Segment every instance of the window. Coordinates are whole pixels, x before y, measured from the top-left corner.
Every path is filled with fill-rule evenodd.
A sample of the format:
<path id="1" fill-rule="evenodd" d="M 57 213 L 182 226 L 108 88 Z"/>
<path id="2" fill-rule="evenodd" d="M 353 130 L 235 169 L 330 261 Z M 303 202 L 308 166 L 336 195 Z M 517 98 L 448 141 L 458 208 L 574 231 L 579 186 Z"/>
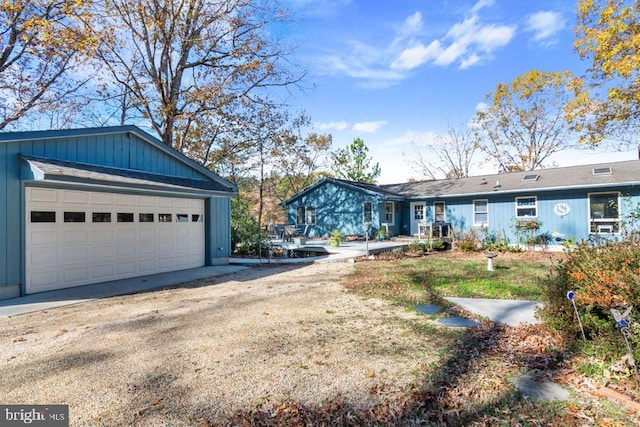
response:
<path id="1" fill-rule="evenodd" d="M 473 203 L 474 225 L 479 226 L 484 226 L 488 225 L 488 200 L 474 200 Z"/>
<path id="2" fill-rule="evenodd" d="M 192 214 L 191 216 L 192 222 L 202 222 L 202 218 L 200 214 Z"/>
<path id="3" fill-rule="evenodd" d="M 172 222 L 172 214 L 166 213 L 162 213 L 158 215 L 158 221 L 161 222 Z"/>
<path id="4" fill-rule="evenodd" d="M 445 202 L 434 202 L 434 221 L 437 222 L 444 222 L 445 220 Z"/>
<path id="5" fill-rule="evenodd" d="M 385 202 L 385 218 L 384 223 L 387 224 L 393 225 L 394 223 L 394 213 L 395 209 L 394 206 L 394 202 Z"/>
<path id="6" fill-rule="evenodd" d="M 107 212 L 106 213 L 102 212 L 96 212 L 92 213 L 92 222 L 95 223 L 102 223 L 111 222 L 111 213 Z"/>
<path id="7" fill-rule="evenodd" d="M 414 213 L 413 211 L 414 220 L 419 221 L 423 221 L 425 218 L 424 214 L 424 210 L 425 206 L 421 204 L 417 204 L 419 205 L 414 205 Z"/>
<path id="8" fill-rule="evenodd" d="M 296 214 L 296 224 L 316 224 L 316 208 L 312 206 L 301 206 L 297 207 Z"/>
<path id="9" fill-rule="evenodd" d="M 620 220 L 619 203 L 620 193 L 615 192 L 613 193 L 601 193 L 589 194 L 589 206 L 590 228 L 590 233 L 616 233 L 620 232 Z"/>
<path id="10" fill-rule="evenodd" d="M 85 212 L 64 212 L 63 217 L 63 221 L 66 223 L 82 223 L 86 222 L 86 216 Z"/>
<path id="11" fill-rule="evenodd" d="M 596 168 L 593 168 L 592 172 L 594 176 L 595 175 L 612 175 L 613 173 L 611 167 L 600 167 Z"/>
<path id="12" fill-rule="evenodd" d="M 129 223 L 134 222 L 134 214 L 132 213 L 117 213 L 117 222 L 122 223 Z"/>
<path id="13" fill-rule="evenodd" d="M 537 217 L 537 197 L 533 196 L 529 197 L 516 197 L 516 218 Z"/>
<path id="14" fill-rule="evenodd" d="M 140 213 L 139 216 L 139 222 L 143 223 L 144 222 L 148 223 L 150 222 L 154 222 L 154 214 L 152 213 Z"/>
<path id="15" fill-rule="evenodd" d="M 363 205 L 363 223 L 372 223 L 373 215 L 373 203 L 371 202 L 364 202 Z"/>
<path id="16" fill-rule="evenodd" d="M 306 224 L 315 224 L 316 222 L 316 211 L 315 207 L 310 206 L 306 206 L 306 214 L 305 216 Z"/>
<path id="17" fill-rule="evenodd" d="M 56 223 L 56 211 L 32 211 L 30 215 L 31 223 Z"/>
<path id="18" fill-rule="evenodd" d="M 176 221 L 179 222 L 189 222 L 189 218 L 188 214 L 177 214 L 176 217 Z"/>
<path id="19" fill-rule="evenodd" d="M 526 174 L 522 179 L 522 181 L 536 181 L 539 179 L 539 175 L 537 174 Z"/>

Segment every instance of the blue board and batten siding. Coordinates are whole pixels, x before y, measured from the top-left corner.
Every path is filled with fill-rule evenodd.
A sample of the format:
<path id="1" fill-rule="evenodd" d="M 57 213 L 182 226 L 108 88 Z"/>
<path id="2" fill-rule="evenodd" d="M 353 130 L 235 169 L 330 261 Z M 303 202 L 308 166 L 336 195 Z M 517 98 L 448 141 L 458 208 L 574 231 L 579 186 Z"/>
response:
<path id="1" fill-rule="evenodd" d="M 196 180 L 211 181 L 214 175 L 187 158 L 165 146 L 161 142 L 131 125 L 115 128 L 93 129 L 82 129 L 46 132 L 21 132 L 0 134 L 0 213 L 0 299 L 18 296 L 23 292 L 24 275 L 25 231 L 25 202 L 24 197 L 25 185 L 86 190 L 87 186 L 71 182 L 25 181 L 21 175 L 20 155 L 33 156 L 112 168 L 131 170 Z M 219 264 L 227 261 L 231 253 L 230 230 L 230 199 L 235 189 L 231 186 L 227 195 L 224 191 L 217 195 L 180 194 L 179 190 L 173 191 L 172 197 L 199 198 L 205 200 L 205 265 Z M 91 191 L 108 191 L 126 193 L 146 194 L 146 189 L 126 188 L 114 189 L 94 187 Z M 154 194 L 162 194 L 161 190 Z"/>
<path id="2" fill-rule="evenodd" d="M 325 236 L 333 229 L 338 229 L 348 235 L 364 235 L 363 203 L 373 202 L 372 233 L 380 229 L 388 228 L 391 235 L 418 235 L 418 220 L 414 218 L 415 205 L 420 204 L 425 208 L 419 210 L 423 217 L 420 221 L 428 224 L 436 222 L 434 206 L 444 204 L 444 218 L 439 218 L 450 225 L 455 233 L 465 233 L 474 229 L 502 235 L 515 244 L 518 240 L 514 227 L 514 221 L 528 218 L 522 215 L 518 219 L 517 202 L 518 198 L 535 198 L 535 218 L 542 224 L 537 233 L 547 235 L 559 242 L 563 239 L 586 240 L 595 232 L 591 229 L 590 206 L 590 195 L 613 192 L 619 196 L 616 204 L 619 216 L 617 224 L 622 225 L 636 207 L 640 205 L 640 164 L 636 161 L 613 163 L 613 170 L 601 176 L 593 173 L 590 165 L 577 166 L 567 170 L 559 169 L 540 171 L 544 176 L 532 182 L 540 188 L 526 188 L 529 184 L 516 174 L 498 175 L 501 180 L 507 183 L 486 192 L 487 184 L 493 177 L 397 184 L 379 186 L 349 182 L 325 177 L 283 203 L 288 207 L 289 223 L 297 224 L 297 208 L 302 207 L 314 207 L 316 212 L 316 222 L 311 228 L 309 235 L 313 237 Z M 387 204 L 392 204 L 394 212 L 392 225 L 384 225 Z M 479 215 L 474 210 L 474 202 L 481 208 L 486 206 L 486 211 Z M 568 177 L 564 188 L 557 182 L 564 176 Z M 600 233 L 597 229 L 595 233 L 616 237 L 621 233 Z M 577 179 L 571 175 L 582 173 Z M 515 186 L 517 190 L 504 190 Z M 455 194 L 446 194 L 446 190 Z"/>
<path id="3" fill-rule="evenodd" d="M 335 229 L 340 230 L 343 235 L 357 235 L 361 236 L 365 235 L 364 212 L 364 206 L 366 202 L 372 203 L 371 228 L 371 238 L 379 229 L 384 229 L 385 209 L 386 200 L 383 196 L 327 180 L 310 191 L 302 193 L 288 204 L 288 220 L 290 224 L 298 224 L 297 211 L 299 207 L 310 207 L 315 208 L 315 223 L 310 225 L 308 237 L 326 237 Z M 396 211 L 396 202 L 393 200 L 394 218 L 393 223 L 387 224 L 390 234 L 395 235 L 399 234 L 400 226 L 400 213 Z"/>

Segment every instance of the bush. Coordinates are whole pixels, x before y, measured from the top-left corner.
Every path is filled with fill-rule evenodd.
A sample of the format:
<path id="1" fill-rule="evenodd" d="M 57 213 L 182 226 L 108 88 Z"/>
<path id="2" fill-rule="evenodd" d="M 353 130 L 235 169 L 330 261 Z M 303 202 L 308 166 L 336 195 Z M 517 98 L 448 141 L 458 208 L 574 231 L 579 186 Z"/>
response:
<path id="1" fill-rule="evenodd" d="M 455 247 L 460 250 L 464 252 L 476 252 L 482 248 L 482 241 L 481 237 L 479 233 L 476 229 L 471 229 L 471 230 L 458 236 L 455 241 Z"/>
<path id="2" fill-rule="evenodd" d="M 629 239 L 619 242 L 610 242 L 601 246 L 592 246 L 584 243 L 579 245 L 569 253 L 567 259 L 554 267 L 550 275 L 541 282 L 544 307 L 539 313 L 546 324 L 562 333 L 569 339 L 581 338 L 581 334 L 572 303 L 567 299 L 567 292 L 571 290 L 575 292 L 575 302 L 582 321 L 587 338 L 603 347 L 613 348 L 620 347 L 620 333 L 610 309 L 615 308 L 622 312 L 628 306 L 640 307 L 640 243 Z M 637 309 L 631 312 L 632 323 L 639 321 L 640 316 Z"/>
<path id="3" fill-rule="evenodd" d="M 268 237 L 265 232 L 257 231 L 257 220 L 251 215 L 248 203 L 244 200 L 237 198 L 232 198 L 231 213 L 231 240 L 233 252 L 240 255 L 257 255 L 260 239 L 262 239 L 263 252 L 266 252 L 268 245 Z"/>

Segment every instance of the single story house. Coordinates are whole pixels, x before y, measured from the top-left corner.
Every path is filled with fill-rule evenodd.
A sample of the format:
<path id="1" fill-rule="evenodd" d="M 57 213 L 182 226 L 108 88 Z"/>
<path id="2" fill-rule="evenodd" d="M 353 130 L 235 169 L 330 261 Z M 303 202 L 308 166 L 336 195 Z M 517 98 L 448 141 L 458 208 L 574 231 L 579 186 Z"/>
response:
<path id="1" fill-rule="evenodd" d="M 32 293 L 202 266 L 227 263 L 230 252 L 230 198 L 236 194 L 235 186 L 135 126 L 45 131 L 0 133 L 0 282 L 0 300 Z"/>
<path id="2" fill-rule="evenodd" d="M 640 205 L 640 160 L 618 162 L 469 177 L 383 185 L 365 184 L 324 177 L 282 203 L 287 209 L 289 222 L 297 225 L 310 224 L 309 237 L 325 237 L 332 229 L 340 229 L 346 235 L 363 235 L 369 223 L 372 238 L 378 230 L 384 229 L 391 235 L 414 235 L 447 234 L 451 231 L 463 233 L 476 229 L 500 233 L 515 243 L 519 237 L 513 224 L 542 223 L 537 232 L 561 239 L 584 240 L 597 234 L 609 237 L 620 235 L 625 218 Z"/>

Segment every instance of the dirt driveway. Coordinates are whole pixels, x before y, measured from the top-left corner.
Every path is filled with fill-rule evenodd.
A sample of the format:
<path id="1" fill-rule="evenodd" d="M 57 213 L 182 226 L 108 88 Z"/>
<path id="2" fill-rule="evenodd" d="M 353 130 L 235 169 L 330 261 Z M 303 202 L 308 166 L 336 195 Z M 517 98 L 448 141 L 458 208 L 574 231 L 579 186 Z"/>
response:
<path id="1" fill-rule="evenodd" d="M 375 389 L 399 389 L 415 381 L 429 369 L 457 333 L 415 314 L 376 299 L 362 299 L 345 291 L 339 281 L 354 268 L 346 263 L 256 268 L 208 281 L 194 282 L 185 287 L 112 298 L 2 319 L 0 337 L 0 402 L 16 404 L 69 404 L 71 425 L 197 425 L 203 421 L 222 421 L 235 412 L 286 401 L 319 404 L 336 396 L 363 407 L 375 403 Z"/>

